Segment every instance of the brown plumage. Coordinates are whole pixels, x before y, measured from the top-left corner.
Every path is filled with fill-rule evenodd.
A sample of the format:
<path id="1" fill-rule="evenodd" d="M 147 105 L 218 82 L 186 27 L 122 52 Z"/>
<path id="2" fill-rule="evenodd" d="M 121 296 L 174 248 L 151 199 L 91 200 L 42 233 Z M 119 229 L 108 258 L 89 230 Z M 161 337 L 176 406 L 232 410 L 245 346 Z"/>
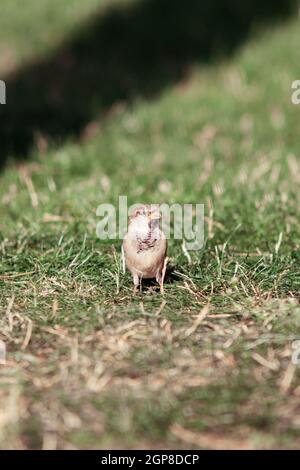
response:
<path id="1" fill-rule="evenodd" d="M 134 293 L 143 279 L 155 278 L 160 286 L 160 290 L 163 294 L 164 288 L 164 279 L 168 260 L 167 255 L 167 241 L 159 226 L 160 214 L 159 210 L 156 206 L 150 205 L 143 205 L 135 210 L 129 221 L 128 231 L 123 242 L 123 249 L 126 265 L 133 277 L 134 287 Z"/>

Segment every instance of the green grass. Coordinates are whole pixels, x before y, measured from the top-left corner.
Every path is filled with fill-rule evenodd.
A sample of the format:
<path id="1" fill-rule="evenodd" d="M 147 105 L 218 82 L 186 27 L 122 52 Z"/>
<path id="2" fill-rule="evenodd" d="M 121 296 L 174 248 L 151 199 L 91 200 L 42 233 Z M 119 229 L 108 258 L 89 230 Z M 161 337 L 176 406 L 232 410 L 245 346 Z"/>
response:
<path id="1" fill-rule="evenodd" d="M 291 366 L 292 342 L 300 337 L 299 203 L 300 199 L 299 122 L 300 108 L 291 104 L 291 83 L 298 77 L 299 21 L 294 18 L 253 35 L 231 55 L 206 64 L 194 62 L 183 80 L 167 85 L 148 100 L 144 97 L 115 102 L 110 114 L 92 118 L 98 126 L 96 135 L 78 139 L 70 134 L 57 143 L 45 136 L 36 139 L 29 158 L 17 163 L 11 154 L 0 175 L 0 337 L 7 345 L 7 364 L 0 366 L 0 448 L 7 448 L 298 448 L 300 443 L 299 397 L 300 391 L 300 369 Z M 117 203 L 119 195 L 127 195 L 129 202 L 204 203 L 206 214 L 206 241 L 202 251 L 191 253 L 193 264 L 189 265 L 179 242 L 170 240 L 169 253 L 177 278 L 166 284 L 164 297 L 149 287 L 134 298 L 131 277 L 120 272 L 120 241 L 103 242 L 96 237 L 96 208 L 103 202 Z M 60 2 L 31 0 L 21 20 L 18 0 L 3 1 L 0 28 L 1 45 L 14 59 L 0 62 L 0 78 L 40 55 L 54 54 L 61 41 L 70 39 L 97 7 L 105 9 L 108 2 L 71 0 L 65 8 Z M 211 310 L 198 327 L 194 326 L 198 315 L 209 302 Z"/>

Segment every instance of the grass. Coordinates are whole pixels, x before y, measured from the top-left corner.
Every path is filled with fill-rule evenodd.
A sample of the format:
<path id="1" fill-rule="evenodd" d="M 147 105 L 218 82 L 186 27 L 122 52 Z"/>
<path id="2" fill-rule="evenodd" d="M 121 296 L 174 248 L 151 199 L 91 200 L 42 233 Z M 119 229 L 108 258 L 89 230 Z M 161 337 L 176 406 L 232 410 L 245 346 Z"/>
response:
<path id="1" fill-rule="evenodd" d="M 296 17 L 253 35 L 231 55 L 205 64 L 194 61 L 181 79 L 152 96 L 114 102 L 105 116 L 95 116 L 83 130 L 79 139 L 70 134 L 58 142 L 38 133 L 28 159 L 16 162 L 11 154 L 0 176 L 0 338 L 7 346 L 7 362 L 0 366 L 0 447 L 8 448 L 298 448 L 300 443 L 299 395 L 300 391 L 299 369 L 292 364 L 293 341 L 299 339 L 299 196 L 300 167 L 298 133 L 299 107 L 291 105 L 291 82 L 298 78 L 297 54 L 300 31 Z M 202 251 L 191 253 L 191 266 L 177 241 L 170 241 L 169 253 L 177 276 L 166 284 L 164 298 L 151 288 L 134 298 L 131 277 L 120 272 L 120 241 L 102 242 L 96 237 L 96 208 L 103 202 L 117 203 L 118 195 L 127 195 L 130 204 L 137 201 L 154 202 L 205 203 L 206 216 L 206 242 Z M 18 1 L 2 0 L 0 25 L 1 45 L 8 55 L 0 64 L 1 79 L 37 56 L 53 54 L 61 41 L 70 38 L 99 6 L 105 11 L 108 2 L 71 0 L 66 7 L 57 2 L 31 0 L 20 30 Z"/>

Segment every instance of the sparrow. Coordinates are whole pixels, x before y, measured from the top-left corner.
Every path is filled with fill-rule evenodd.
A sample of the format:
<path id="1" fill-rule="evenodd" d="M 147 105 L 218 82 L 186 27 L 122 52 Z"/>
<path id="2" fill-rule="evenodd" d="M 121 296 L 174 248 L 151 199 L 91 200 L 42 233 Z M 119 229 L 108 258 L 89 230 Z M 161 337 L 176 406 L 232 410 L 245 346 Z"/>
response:
<path id="1" fill-rule="evenodd" d="M 145 204 L 135 209 L 132 215 L 129 219 L 128 231 L 124 238 L 122 249 L 126 266 L 133 276 L 134 290 L 135 294 L 143 279 L 148 279 L 155 278 L 160 287 L 160 292 L 164 293 L 164 280 L 168 261 L 167 252 L 167 241 L 165 236 L 160 227 L 161 214 L 157 205 L 147 205 Z"/>

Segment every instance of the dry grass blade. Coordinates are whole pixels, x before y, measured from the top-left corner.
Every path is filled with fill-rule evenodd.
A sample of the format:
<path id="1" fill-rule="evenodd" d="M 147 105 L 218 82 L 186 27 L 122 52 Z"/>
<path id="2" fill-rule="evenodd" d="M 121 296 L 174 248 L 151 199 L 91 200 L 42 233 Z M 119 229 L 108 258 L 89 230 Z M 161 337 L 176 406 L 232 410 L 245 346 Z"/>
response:
<path id="1" fill-rule="evenodd" d="M 290 388 L 291 385 L 294 377 L 297 366 L 295 365 L 291 362 L 288 366 L 280 383 L 280 388 L 283 394 L 287 393 Z"/>
<path id="2" fill-rule="evenodd" d="M 170 431 L 176 438 L 185 443 L 200 449 L 228 450 L 251 450 L 253 447 L 250 441 L 246 439 L 230 438 L 231 437 L 220 436 L 215 433 L 211 432 L 196 433 L 196 432 L 188 430 L 176 423 L 171 426 Z"/>
<path id="3" fill-rule="evenodd" d="M 30 341 L 32 333 L 33 327 L 33 323 L 31 319 L 27 318 L 26 317 L 27 323 L 27 328 L 25 337 L 21 347 L 24 351 L 28 345 Z"/>
<path id="4" fill-rule="evenodd" d="M 278 363 L 274 361 L 270 361 L 264 358 L 259 354 L 257 353 L 253 353 L 252 356 L 253 359 L 261 365 L 273 371 L 277 371 L 279 367 Z"/>
<path id="5" fill-rule="evenodd" d="M 15 297 L 13 295 L 12 297 L 9 301 L 8 306 L 6 311 L 6 315 L 8 319 L 9 331 L 12 332 L 13 330 L 13 322 L 12 309 L 14 302 Z"/>
<path id="6" fill-rule="evenodd" d="M 35 273 L 35 271 L 30 271 L 28 272 L 16 273 L 8 275 L 2 275 L 0 276 L 0 280 L 8 280 L 24 276 L 28 276 Z"/>
<path id="7" fill-rule="evenodd" d="M 204 319 L 208 313 L 210 309 L 210 303 L 206 304 L 208 305 L 205 305 L 196 318 L 192 326 L 185 331 L 185 336 L 187 337 L 191 335 L 196 331 L 198 327 Z"/>

